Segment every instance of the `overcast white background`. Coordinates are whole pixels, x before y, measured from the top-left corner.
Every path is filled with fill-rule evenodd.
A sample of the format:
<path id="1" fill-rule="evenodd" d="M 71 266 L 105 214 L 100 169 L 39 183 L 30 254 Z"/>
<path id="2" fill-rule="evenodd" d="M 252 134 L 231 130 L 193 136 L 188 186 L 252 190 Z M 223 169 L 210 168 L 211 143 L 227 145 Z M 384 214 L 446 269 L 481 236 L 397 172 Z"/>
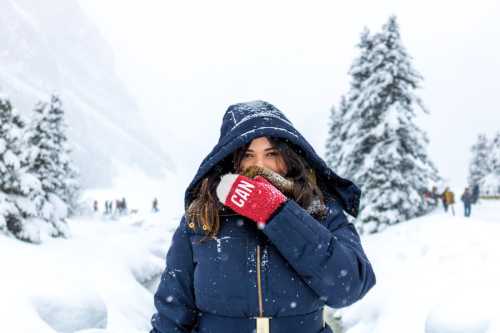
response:
<path id="1" fill-rule="evenodd" d="M 256 0 L 250 1 L 80 0 L 82 6 L 114 49 L 117 71 L 138 103 L 152 132 L 174 159 L 183 177 L 192 177 L 200 162 L 216 143 L 222 115 L 229 104 L 256 99 L 267 100 L 281 109 L 319 152 L 323 155 L 330 109 L 349 88 L 349 68 L 357 52 L 355 45 L 364 26 L 378 32 L 390 14 L 397 15 L 404 44 L 414 59 L 414 66 L 425 77 L 420 94 L 431 114 L 420 119 L 431 140 L 429 152 L 444 177 L 457 187 L 465 184 L 471 145 L 481 131 L 491 135 L 500 128 L 499 78 L 500 74 L 500 1 L 490 0 L 466 1 L 268 1 Z"/>

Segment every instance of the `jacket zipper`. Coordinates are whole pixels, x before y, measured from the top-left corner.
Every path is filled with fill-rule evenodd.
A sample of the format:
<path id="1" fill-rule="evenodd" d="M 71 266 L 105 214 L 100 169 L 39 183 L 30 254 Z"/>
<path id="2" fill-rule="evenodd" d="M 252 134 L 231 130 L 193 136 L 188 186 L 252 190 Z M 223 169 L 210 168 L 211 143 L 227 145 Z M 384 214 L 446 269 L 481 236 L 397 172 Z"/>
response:
<path id="1" fill-rule="evenodd" d="M 257 268 L 257 285 L 258 291 L 259 313 L 259 317 L 255 318 L 256 320 L 256 333 L 270 333 L 270 324 L 269 322 L 270 318 L 263 317 L 263 313 L 262 290 L 261 278 L 260 251 L 260 247 L 261 246 L 257 245 L 257 258 L 256 262 Z"/>
<path id="2" fill-rule="evenodd" d="M 257 281 L 258 293 L 259 313 L 259 317 L 261 317 L 263 316 L 263 312 L 262 293 L 261 277 L 260 260 L 260 247 L 261 246 L 257 245 Z"/>
<path id="3" fill-rule="evenodd" d="M 256 333 L 270 333 L 270 325 L 269 320 L 272 318 L 263 317 L 263 308 L 262 295 L 261 272 L 260 247 L 257 244 L 257 255 L 256 253 L 257 258 L 256 262 L 257 274 L 257 285 L 258 293 L 259 313 L 259 317 L 256 317 Z M 323 328 L 327 327 L 324 318 L 324 314 L 322 314 L 323 320 Z"/>

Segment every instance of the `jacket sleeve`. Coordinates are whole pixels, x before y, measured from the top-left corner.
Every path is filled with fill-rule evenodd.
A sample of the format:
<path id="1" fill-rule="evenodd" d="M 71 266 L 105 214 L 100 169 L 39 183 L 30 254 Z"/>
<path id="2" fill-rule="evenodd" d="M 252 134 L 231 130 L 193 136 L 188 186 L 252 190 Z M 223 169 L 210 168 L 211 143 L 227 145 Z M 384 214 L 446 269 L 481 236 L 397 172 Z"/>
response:
<path id="1" fill-rule="evenodd" d="M 339 308 L 347 306 L 362 298 L 376 283 L 375 275 L 362 247 L 359 236 L 352 223 L 349 223 L 339 204 L 335 202 L 328 202 L 329 212 L 325 222 L 319 222 L 293 200 L 288 200 L 268 222 L 263 231 L 282 255 L 301 277 L 318 295 L 329 306 Z"/>
<path id="2" fill-rule="evenodd" d="M 154 302 L 157 312 L 153 316 L 151 321 L 153 328 L 150 333 L 190 332 L 196 323 L 198 311 L 197 311 L 194 300 L 193 279 L 194 265 L 192 257 L 192 246 L 186 226 L 186 221 L 184 217 L 175 232 L 166 258 L 166 268 L 162 275 L 159 286 L 154 296 Z"/>

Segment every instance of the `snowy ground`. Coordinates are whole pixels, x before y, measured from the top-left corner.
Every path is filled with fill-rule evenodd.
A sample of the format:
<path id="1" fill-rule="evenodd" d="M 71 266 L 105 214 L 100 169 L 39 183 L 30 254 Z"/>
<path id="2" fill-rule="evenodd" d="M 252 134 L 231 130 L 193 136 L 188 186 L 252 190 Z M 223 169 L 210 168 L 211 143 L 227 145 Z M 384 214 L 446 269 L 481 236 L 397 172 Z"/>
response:
<path id="1" fill-rule="evenodd" d="M 70 221 L 73 237 L 68 240 L 54 239 L 40 246 L 26 244 L 0 235 L 0 261 L 2 269 L 0 288 L 0 332 L 26 333 L 63 332 L 146 332 L 149 328 L 149 319 L 154 310 L 152 302 L 152 289 L 156 287 L 158 274 L 163 270 L 164 259 L 173 228 L 179 221 L 173 221 L 171 216 L 148 213 L 144 215 L 137 214 L 117 220 L 92 217 Z M 94 330 L 100 328 L 107 330 Z"/>
<path id="2" fill-rule="evenodd" d="M 150 316 L 153 312 L 152 293 L 164 264 L 163 259 L 168 248 L 173 229 L 178 223 L 178 215 L 139 213 L 118 220 L 102 219 L 99 215 L 69 221 L 73 236 L 70 240 L 53 239 L 40 246 L 23 243 L 0 235 L 0 263 L 1 267 L 0 300 L 0 332 L 21 333 L 69 332 L 90 333 L 104 332 L 109 333 L 148 332 Z M 393 227 L 380 234 L 364 237 L 363 243 L 376 271 L 378 283 L 365 299 L 341 311 L 344 333 L 500 333 L 499 301 L 500 297 L 500 202 L 489 201 L 473 207 L 472 218 L 463 219 L 461 205 L 456 206 L 457 217 L 440 212 Z"/>
<path id="3" fill-rule="evenodd" d="M 341 311 L 344 326 L 347 333 L 382 333 L 393 332 L 416 333 L 500 333 L 500 201 L 484 201 L 472 207 L 472 218 L 463 218 L 462 205 L 456 205 L 455 210 L 458 216 L 446 215 L 439 208 L 434 214 L 392 227 L 380 234 L 364 237 L 364 246 L 373 264 L 377 277 L 377 286 L 361 301 L 348 308 Z"/>

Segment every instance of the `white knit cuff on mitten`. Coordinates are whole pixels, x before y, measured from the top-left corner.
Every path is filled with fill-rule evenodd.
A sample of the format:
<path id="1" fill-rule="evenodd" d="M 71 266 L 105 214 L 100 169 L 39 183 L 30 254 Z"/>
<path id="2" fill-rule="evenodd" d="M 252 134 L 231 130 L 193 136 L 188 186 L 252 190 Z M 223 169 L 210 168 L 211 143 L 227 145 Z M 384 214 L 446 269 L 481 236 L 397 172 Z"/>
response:
<path id="1" fill-rule="evenodd" d="M 241 175 L 237 174 L 231 174 L 231 173 L 223 176 L 220 181 L 219 185 L 218 185 L 216 190 L 217 196 L 221 203 L 225 203 L 232 187 L 237 178 Z"/>

